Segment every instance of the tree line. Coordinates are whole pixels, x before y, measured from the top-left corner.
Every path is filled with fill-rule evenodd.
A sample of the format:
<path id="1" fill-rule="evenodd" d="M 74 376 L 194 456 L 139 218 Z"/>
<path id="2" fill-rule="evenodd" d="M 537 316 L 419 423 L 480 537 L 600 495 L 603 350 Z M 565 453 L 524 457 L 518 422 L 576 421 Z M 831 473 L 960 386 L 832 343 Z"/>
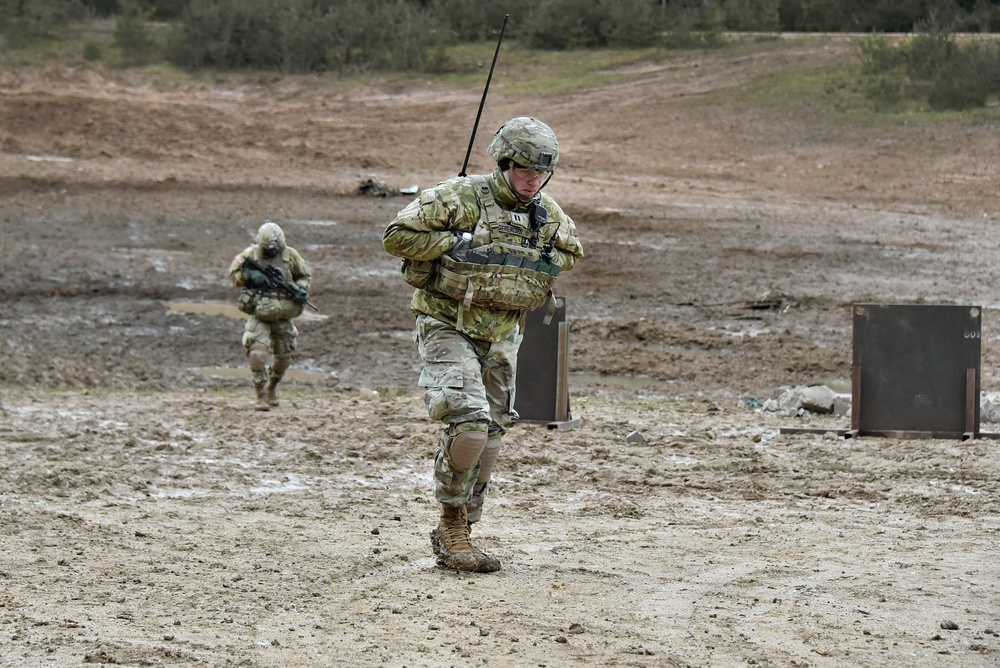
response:
<path id="1" fill-rule="evenodd" d="M 733 31 L 910 33 L 932 24 L 954 32 L 1000 32 L 1000 0 L 503 0 L 495 3 L 478 0 L 0 0 L 0 38 L 8 48 L 55 35 L 64 24 L 90 17 L 125 17 L 170 25 L 160 39 L 167 58 L 185 67 L 265 67 L 299 71 L 359 65 L 403 69 L 432 67 L 441 44 L 478 41 L 494 37 L 506 13 L 511 16 L 509 38 L 540 49 L 656 46 L 665 36 Z"/>
<path id="2" fill-rule="evenodd" d="M 113 19 L 117 65 L 135 66 L 163 60 L 183 69 L 249 69 L 296 73 L 321 72 L 358 73 L 381 70 L 437 72 L 448 70 L 447 45 L 495 39 L 506 14 L 511 18 L 504 37 L 530 48 L 545 50 L 660 47 L 667 48 L 713 47 L 723 44 L 731 33 L 859 32 L 872 34 L 862 48 L 866 94 L 887 105 L 922 94 L 940 108 L 982 103 L 996 92 L 1000 63 L 995 41 L 958 44 L 953 34 L 1000 32 L 1000 0 L 503 0 L 485 3 L 481 0 L 0 0 L 0 51 L 26 47 L 43 40 L 56 40 L 69 24 L 95 18 Z M 88 41 L 82 55 L 90 61 L 103 58 L 101 45 Z M 915 37 L 894 45 L 878 37 L 886 33 L 910 33 Z"/>

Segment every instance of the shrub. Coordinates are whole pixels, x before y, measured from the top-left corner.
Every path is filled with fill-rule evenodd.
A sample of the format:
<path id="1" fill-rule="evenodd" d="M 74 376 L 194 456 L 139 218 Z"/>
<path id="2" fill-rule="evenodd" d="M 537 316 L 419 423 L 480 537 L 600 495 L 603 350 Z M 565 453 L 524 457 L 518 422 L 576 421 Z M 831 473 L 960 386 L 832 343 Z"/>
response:
<path id="1" fill-rule="evenodd" d="M 114 44 L 118 47 L 121 53 L 122 63 L 127 66 L 145 65 L 152 60 L 157 51 L 157 46 L 152 36 L 147 23 L 152 12 L 143 6 L 136 0 L 121 0 L 121 11 L 117 17 L 113 37 Z"/>
<path id="2" fill-rule="evenodd" d="M 776 32 L 780 30 L 779 8 L 780 0 L 728 0 L 723 6 L 726 27 L 731 30 L 740 31 L 769 32 Z"/>
<path id="3" fill-rule="evenodd" d="M 269 69 L 290 72 L 384 69 L 416 70 L 441 61 L 436 55 L 449 32 L 432 22 L 431 14 L 405 0 L 244 0 L 192 0 L 177 27 L 170 31 L 167 41 L 167 57 L 172 63 L 189 68 L 207 67 Z"/>
<path id="4" fill-rule="evenodd" d="M 881 108 L 893 106 L 907 99 L 924 102 L 936 110 L 961 110 L 985 105 L 990 97 L 1000 91 L 1000 46 L 995 42 L 983 43 L 975 40 L 963 45 L 958 43 L 953 35 L 938 28 L 903 40 L 893 48 L 883 36 L 875 35 L 864 40 L 861 45 L 863 87 L 868 98 Z"/>
<path id="5" fill-rule="evenodd" d="M 607 9 L 603 3 L 599 2 L 580 3 L 576 0 L 542 0 L 532 11 L 522 33 L 529 46 L 540 49 L 563 50 L 582 48 L 597 48 L 607 46 L 607 36 L 601 29 L 607 24 Z"/>
<path id="6" fill-rule="evenodd" d="M 999 91 L 998 78 L 1000 74 L 1000 51 L 995 42 L 988 45 L 974 41 L 961 48 L 957 48 L 930 79 L 927 92 L 927 102 L 932 109 L 941 110 L 949 109 L 958 110 L 984 106 L 991 95 Z"/>
<path id="7" fill-rule="evenodd" d="M 604 28 L 608 45 L 627 48 L 640 48 L 654 45 L 659 39 L 660 11 L 646 0 L 601 0 L 600 4 L 604 5 L 608 20 Z"/>
<path id="8" fill-rule="evenodd" d="M 894 72 L 898 70 L 905 65 L 906 61 L 905 51 L 901 48 L 894 47 L 884 35 L 874 34 L 862 40 L 860 47 L 860 53 L 862 61 L 862 74 L 866 76 L 874 76 Z"/>
<path id="9" fill-rule="evenodd" d="M 552 50 L 613 47 L 634 48 L 646 47 L 656 43 L 659 31 L 658 23 L 659 11 L 649 0 L 600 0 L 585 2 L 578 0 L 542 0 L 530 12 L 526 25 L 518 32 L 532 48 Z"/>
<path id="10" fill-rule="evenodd" d="M 88 40 L 83 43 L 82 56 L 86 61 L 97 61 L 101 59 L 102 55 L 102 51 L 98 43 L 93 40 Z"/>
<path id="11" fill-rule="evenodd" d="M 504 39 L 517 40 L 525 34 L 530 27 L 529 16 L 537 0 L 507 0 L 503 3 L 483 2 L 483 0 L 432 0 L 429 7 L 431 18 L 438 30 L 446 29 L 454 39 L 465 42 L 473 42 L 496 39 L 505 14 L 510 16 Z"/>
<path id="12" fill-rule="evenodd" d="M 58 29 L 71 21 L 81 19 L 85 16 L 86 8 L 81 4 L 64 0 L 0 0 L 0 35 L 6 39 L 8 45 L 13 48 L 25 47 L 44 39 L 53 37 Z"/>
<path id="13" fill-rule="evenodd" d="M 665 28 L 668 32 L 663 43 L 669 48 L 682 49 L 715 47 L 724 43 L 722 32 L 725 27 L 726 15 L 718 0 L 681 0 L 667 5 Z"/>

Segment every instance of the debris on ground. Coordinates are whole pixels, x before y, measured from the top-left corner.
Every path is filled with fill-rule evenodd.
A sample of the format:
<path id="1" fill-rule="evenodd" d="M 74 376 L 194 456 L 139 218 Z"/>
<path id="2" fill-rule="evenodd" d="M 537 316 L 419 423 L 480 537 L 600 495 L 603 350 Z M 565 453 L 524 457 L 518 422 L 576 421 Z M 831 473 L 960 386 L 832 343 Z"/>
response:
<path id="1" fill-rule="evenodd" d="M 374 175 L 370 175 L 363 180 L 358 189 L 358 194 L 363 196 L 376 197 L 384 197 L 406 195 L 416 195 L 419 191 L 419 185 L 413 185 L 401 188 L 391 188 L 385 181 Z"/>
<path id="2" fill-rule="evenodd" d="M 807 414 L 820 414 L 842 416 L 850 414 L 851 396 L 836 393 L 826 385 L 815 385 L 813 386 L 798 386 L 785 390 L 777 400 L 769 399 L 763 402 L 762 410 L 781 414 L 790 417 L 801 416 Z"/>
<path id="3" fill-rule="evenodd" d="M 745 302 L 744 308 L 751 310 L 767 310 L 783 312 L 797 305 L 796 299 L 792 296 L 779 291 L 768 291 L 756 297 Z"/>

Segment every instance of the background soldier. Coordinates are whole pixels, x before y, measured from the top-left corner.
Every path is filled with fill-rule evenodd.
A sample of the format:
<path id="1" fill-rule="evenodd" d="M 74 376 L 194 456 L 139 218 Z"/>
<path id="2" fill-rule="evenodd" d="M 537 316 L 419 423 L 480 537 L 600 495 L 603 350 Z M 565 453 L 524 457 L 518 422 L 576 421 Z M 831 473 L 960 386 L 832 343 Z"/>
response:
<path id="1" fill-rule="evenodd" d="M 500 569 L 500 561 L 471 544 L 471 524 L 480 519 L 492 472 L 501 448 L 501 439 L 518 417 L 513 408 L 517 351 L 522 340 L 521 322 L 524 311 L 537 308 L 551 298 L 550 288 L 560 271 L 570 269 L 583 254 L 574 223 L 551 197 L 540 192 L 551 177 L 559 159 L 557 138 L 549 126 L 529 116 L 510 119 L 497 131 L 487 151 L 498 164 L 490 175 L 459 176 L 426 190 L 399 212 L 383 234 L 383 246 L 389 253 L 403 258 L 403 277 L 416 288 L 410 306 L 416 317 L 416 338 L 423 365 L 419 381 L 430 417 L 446 423 L 435 462 L 435 496 L 442 506 L 439 524 L 431 533 L 432 547 L 440 565 L 463 571 L 491 572 Z"/>
<path id="2" fill-rule="evenodd" d="M 295 249 L 286 245 L 285 236 L 280 226 L 268 219 L 258 230 L 255 244 L 245 249 L 235 257 L 229 268 L 229 277 L 234 286 L 243 288 L 239 302 L 240 310 L 248 315 L 242 340 L 247 352 L 257 399 L 256 410 L 267 411 L 279 405 L 276 388 L 290 364 L 297 345 L 298 331 L 292 319 L 302 314 L 304 304 L 308 303 L 308 291 L 311 286 L 311 272 L 309 266 Z M 273 353 L 273 363 L 268 367 L 268 359 Z"/>

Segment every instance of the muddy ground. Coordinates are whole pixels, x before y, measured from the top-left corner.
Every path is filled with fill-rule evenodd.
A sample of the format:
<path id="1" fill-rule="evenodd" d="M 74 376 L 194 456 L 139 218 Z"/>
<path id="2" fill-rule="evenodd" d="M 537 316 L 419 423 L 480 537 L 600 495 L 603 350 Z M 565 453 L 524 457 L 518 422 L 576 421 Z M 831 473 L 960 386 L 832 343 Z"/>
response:
<path id="1" fill-rule="evenodd" d="M 760 73 L 857 57 L 850 41 L 809 40 L 768 52 L 684 54 L 623 71 L 617 82 L 557 96 L 505 94 L 503 80 L 532 73 L 497 71 L 469 171 L 487 171 L 486 139 L 508 116 L 534 114 L 556 128 L 564 156 L 549 191 L 577 222 L 588 257 L 558 282 L 571 328 L 568 377 L 575 428 L 520 425 L 508 436 L 478 540 L 505 564 L 497 575 L 456 574 L 435 568 L 427 535 L 436 520 L 429 475 L 438 427 L 427 420 L 419 392 L 407 288 L 378 242 L 383 228 L 408 198 L 360 196 L 357 187 L 372 174 L 394 188 L 425 187 L 459 172 L 482 89 L 417 80 L 347 85 L 329 78 L 222 78 L 201 84 L 81 68 L 0 68 L 0 334 L 4 355 L 0 370 L 0 665 L 21 667 L 108 664 L 139 666 L 994 666 L 1000 662 L 1000 476 L 995 440 L 860 438 L 779 431 L 784 426 L 848 428 L 847 416 L 782 416 L 757 406 L 798 385 L 824 384 L 849 393 L 852 303 L 970 304 L 983 307 L 981 390 L 1000 391 L 997 321 L 1000 117 L 996 112 L 944 123 L 920 115 L 872 125 L 834 114 L 835 94 L 803 111 L 776 112 Z M 314 269 L 317 314 L 300 319 L 300 352 L 276 410 L 256 414 L 226 268 L 265 217 L 277 220 Z"/>

